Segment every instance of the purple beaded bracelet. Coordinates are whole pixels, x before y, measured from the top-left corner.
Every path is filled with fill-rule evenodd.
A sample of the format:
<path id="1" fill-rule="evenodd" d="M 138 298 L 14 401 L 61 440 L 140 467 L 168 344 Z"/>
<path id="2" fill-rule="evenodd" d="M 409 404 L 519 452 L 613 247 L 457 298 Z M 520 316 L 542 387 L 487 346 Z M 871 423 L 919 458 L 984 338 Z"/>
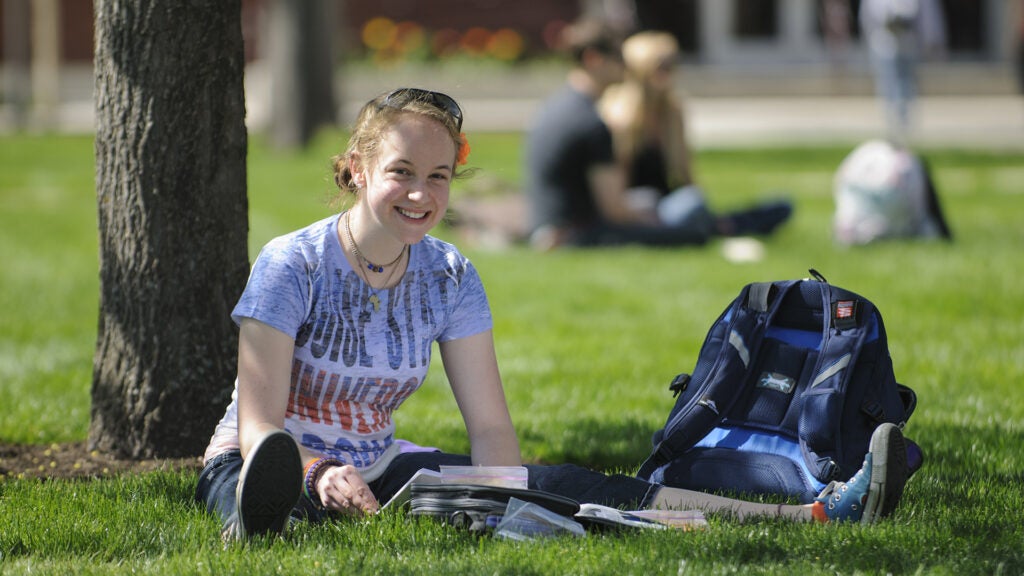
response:
<path id="1" fill-rule="evenodd" d="M 304 492 L 306 496 L 318 509 L 322 509 L 323 505 L 318 494 L 316 487 L 319 477 L 327 467 L 344 465 L 341 461 L 329 458 L 317 458 L 310 463 L 306 467 L 304 478 Z"/>

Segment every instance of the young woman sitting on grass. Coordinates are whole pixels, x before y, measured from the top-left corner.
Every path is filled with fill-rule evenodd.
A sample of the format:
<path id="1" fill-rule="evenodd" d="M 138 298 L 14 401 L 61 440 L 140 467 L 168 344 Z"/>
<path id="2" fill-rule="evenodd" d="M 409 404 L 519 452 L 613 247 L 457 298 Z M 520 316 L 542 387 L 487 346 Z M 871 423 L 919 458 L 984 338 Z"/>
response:
<path id="1" fill-rule="evenodd" d="M 354 196 L 349 209 L 267 243 L 255 262 L 247 286 L 231 316 L 240 326 L 237 379 L 233 399 L 210 440 L 196 495 L 222 521 L 225 540 L 283 531 L 292 516 L 320 522 L 332 514 L 373 514 L 421 468 L 437 469 L 442 465 L 521 465 L 521 455 L 497 367 L 489 305 L 477 270 L 454 246 L 427 235 L 446 215 L 451 181 L 460 176 L 470 147 L 461 133 L 462 111 L 451 97 L 435 92 L 405 87 L 372 99 L 360 111 L 346 152 L 335 159 L 336 181 L 344 193 Z M 868 523 L 891 512 L 901 495 L 907 471 L 899 466 L 903 443 L 899 429 L 887 426 L 878 430 L 861 470 L 848 483 L 834 483 L 811 505 L 758 504 L 656 485 L 624 475 L 606 475 L 573 465 L 529 466 L 529 487 L 586 502 L 611 506 L 729 511 L 739 516 L 768 515 L 803 520 L 857 520 Z M 426 378 L 433 341 L 438 343 L 443 364 L 471 441 L 471 455 L 448 454 L 396 438 L 392 413 Z"/>

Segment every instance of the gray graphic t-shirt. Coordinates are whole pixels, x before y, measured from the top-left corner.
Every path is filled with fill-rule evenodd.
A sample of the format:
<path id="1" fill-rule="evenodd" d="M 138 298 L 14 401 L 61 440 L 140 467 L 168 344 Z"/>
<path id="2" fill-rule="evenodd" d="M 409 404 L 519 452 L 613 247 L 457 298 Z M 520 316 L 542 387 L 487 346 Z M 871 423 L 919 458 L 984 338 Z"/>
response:
<path id="1" fill-rule="evenodd" d="M 430 364 L 432 343 L 452 340 L 476 334 L 492 328 L 492 317 L 481 281 L 473 265 L 451 245 L 430 236 L 410 248 L 409 266 L 400 282 L 392 288 L 375 292 L 347 262 L 338 237 L 338 214 L 290 234 L 274 239 L 263 248 L 253 266 L 248 283 L 232 314 L 232 319 L 254 318 L 294 337 L 295 345 L 285 427 L 304 447 L 364 469 L 374 463 L 395 441 L 394 410 L 422 384 Z M 236 392 L 207 449 L 206 459 L 238 447 Z"/>

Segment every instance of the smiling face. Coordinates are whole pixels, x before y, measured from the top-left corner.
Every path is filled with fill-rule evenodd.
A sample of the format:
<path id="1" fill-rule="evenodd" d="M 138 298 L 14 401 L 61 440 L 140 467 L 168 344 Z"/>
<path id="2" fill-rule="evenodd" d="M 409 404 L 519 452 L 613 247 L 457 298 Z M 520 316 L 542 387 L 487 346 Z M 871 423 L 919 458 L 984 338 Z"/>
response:
<path id="1" fill-rule="evenodd" d="M 350 156 L 350 166 L 354 183 L 364 192 L 360 194 L 356 216 L 363 222 L 357 228 L 367 235 L 367 239 L 378 246 L 376 251 L 391 253 L 394 246 L 417 243 L 442 220 L 447 210 L 451 180 L 454 173 L 455 145 L 448 129 L 439 122 L 428 117 L 412 113 L 401 113 L 381 135 L 380 144 L 373 157 L 365 161 L 358 155 Z"/>

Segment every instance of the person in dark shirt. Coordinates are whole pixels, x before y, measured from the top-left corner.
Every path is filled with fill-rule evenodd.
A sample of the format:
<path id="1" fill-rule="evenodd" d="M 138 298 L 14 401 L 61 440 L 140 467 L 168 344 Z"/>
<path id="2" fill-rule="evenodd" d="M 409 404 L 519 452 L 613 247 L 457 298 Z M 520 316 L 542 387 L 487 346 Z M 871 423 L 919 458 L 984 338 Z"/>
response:
<path id="1" fill-rule="evenodd" d="M 528 232 L 531 245 L 541 251 L 563 246 L 596 246 L 634 243 L 665 246 L 702 244 L 717 234 L 765 233 L 748 226 L 735 226 L 710 213 L 701 198 L 685 191 L 654 202 L 640 201 L 630 190 L 630 177 L 624 165 L 617 157 L 612 133 L 599 113 L 597 103 L 608 87 L 623 79 L 622 43 L 610 29 L 597 22 L 583 21 L 566 28 L 565 44 L 575 64 L 568 74 L 565 86 L 543 104 L 526 139 L 525 168 L 529 213 Z M 790 208 L 785 204 L 774 217 L 780 221 L 789 217 Z"/>

